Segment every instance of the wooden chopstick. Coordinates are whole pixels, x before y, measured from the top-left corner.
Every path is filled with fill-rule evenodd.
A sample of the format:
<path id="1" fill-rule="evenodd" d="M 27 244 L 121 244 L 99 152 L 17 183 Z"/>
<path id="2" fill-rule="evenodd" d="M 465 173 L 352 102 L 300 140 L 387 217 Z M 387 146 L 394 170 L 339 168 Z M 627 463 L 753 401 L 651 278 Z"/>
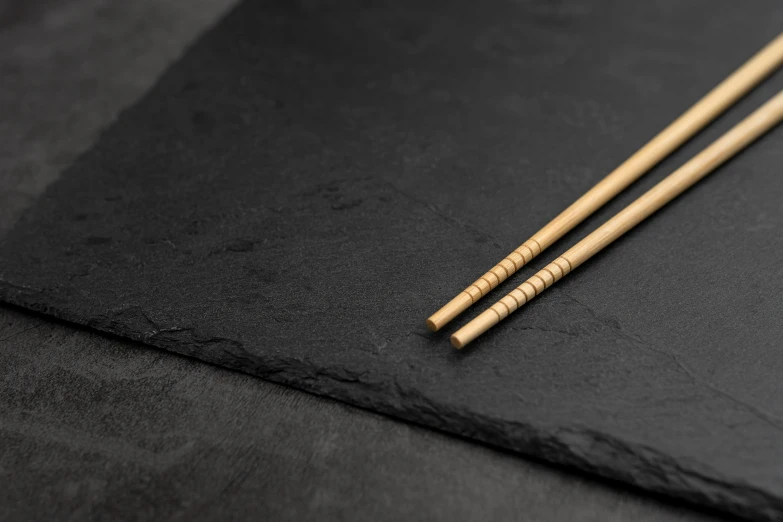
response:
<path id="1" fill-rule="evenodd" d="M 437 331 L 476 302 L 610 200 L 692 137 L 780 66 L 783 62 L 783 32 L 780 35 L 699 101 L 564 211 L 485 274 L 425 321 L 430 330 Z"/>
<path id="2" fill-rule="evenodd" d="M 783 90 L 770 100 L 674 172 L 589 235 L 451 336 L 451 343 L 458 349 L 463 347 L 576 268 L 679 195 L 783 120 Z"/>

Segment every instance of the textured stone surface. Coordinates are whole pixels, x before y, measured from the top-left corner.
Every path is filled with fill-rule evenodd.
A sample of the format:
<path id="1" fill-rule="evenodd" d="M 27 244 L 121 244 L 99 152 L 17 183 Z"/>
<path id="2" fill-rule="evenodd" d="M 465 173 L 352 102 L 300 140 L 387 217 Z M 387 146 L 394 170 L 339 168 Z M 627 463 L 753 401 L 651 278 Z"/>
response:
<path id="1" fill-rule="evenodd" d="M 577 520 L 695 521 L 716 519 L 630 492 L 523 460 L 514 456 L 237 373 L 63 323 L 4 304 L 0 306 L 0 436 L 0 520 L 198 520 L 263 518 L 281 520 L 485 520 L 489 512 L 494 520 Z M 0 231 L 9 229 L 18 215 L 71 160 L 91 145 L 98 129 L 111 122 L 122 107 L 143 93 L 173 56 L 229 5 L 222 0 L 71 1 L 32 1 L 0 0 L 0 61 L 3 65 L 0 173 Z M 84 91 L 84 84 L 95 84 L 97 89 Z"/>
<path id="2" fill-rule="evenodd" d="M 776 133 L 640 229 L 551 293 L 463 356 L 449 352 L 442 337 L 422 335 L 421 318 L 520 239 L 518 223 L 536 223 L 561 208 L 603 174 L 604 170 L 663 124 L 775 33 L 762 14 L 739 19 L 728 4 L 704 30 L 704 41 L 691 42 L 683 36 L 697 9 L 672 6 L 674 22 L 663 16 L 665 5 L 636 14 L 616 5 L 592 12 L 569 7 L 555 14 L 541 4 L 497 7 L 488 20 L 459 9 L 427 25 L 428 12 L 322 9 L 266 13 L 250 3 L 206 39 L 45 196 L 2 245 L 5 298 L 73 320 L 368 407 L 746 515 L 773 517 L 780 511 L 779 390 L 774 343 L 779 337 L 779 271 L 757 276 L 747 267 L 770 268 L 776 245 L 765 229 L 779 224 L 771 166 L 781 161 Z M 535 39 L 542 47 L 514 43 L 513 21 L 532 19 L 547 29 Z M 729 22 L 742 32 L 742 44 L 716 52 Z M 538 190 L 533 206 L 516 209 L 517 193 Z M 738 240 L 747 244 L 726 259 L 721 242 Z M 599 24 L 617 16 L 630 24 L 610 31 Z M 639 119 L 641 101 L 660 101 Z M 666 21 L 672 32 L 662 37 L 652 29 Z M 704 294 L 707 278 L 725 285 Z M 659 81 L 644 84 L 629 81 L 646 75 Z M 551 67 L 565 53 L 568 67 Z M 425 28 L 441 36 L 420 39 Z M 656 256 L 649 256 L 651 242 L 660 245 Z M 685 258 L 676 246 L 699 255 Z M 610 45 L 612 34 L 626 45 Z"/>

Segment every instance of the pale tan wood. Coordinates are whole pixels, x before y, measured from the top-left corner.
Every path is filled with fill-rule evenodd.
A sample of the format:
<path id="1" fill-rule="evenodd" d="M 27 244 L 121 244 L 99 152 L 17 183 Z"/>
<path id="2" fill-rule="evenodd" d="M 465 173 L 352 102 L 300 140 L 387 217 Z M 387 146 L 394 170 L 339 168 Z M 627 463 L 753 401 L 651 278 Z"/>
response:
<path id="1" fill-rule="evenodd" d="M 554 219 L 475 282 L 426 320 L 427 324 L 432 331 L 437 331 L 476 302 L 606 203 L 687 141 L 775 70 L 783 64 L 783 32 L 769 44 L 618 167 Z"/>
<path id="2" fill-rule="evenodd" d="M 709 146 L 604 224 L 455 333 L 451 338 L 452 344 L 460 349 L 525 304 L 679 195 L 783 120 L 783 90 Z"/>

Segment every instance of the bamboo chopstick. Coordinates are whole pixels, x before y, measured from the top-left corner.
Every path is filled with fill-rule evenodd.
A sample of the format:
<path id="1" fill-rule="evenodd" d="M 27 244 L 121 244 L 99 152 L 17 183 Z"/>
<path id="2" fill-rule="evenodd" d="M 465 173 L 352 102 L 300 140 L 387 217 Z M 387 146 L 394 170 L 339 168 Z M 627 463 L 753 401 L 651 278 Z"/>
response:
<path id="1" fill-rule="evenodd" d="M 744 148 L 783 120 L 783 90 L 713 143 L 604 224 L 455 333 L 451 338 L 452 345 L 460 349 L 569 273 L 707 175 Z"/>
<path id="2" fill-rule="evenodd" d="M 559 215 L 429 318 L 425 321 L 430 330 L 437 331 L 476 302 L 623 190 L 679 147 L 717 117 L 780 66 L 783 62 L 783 32 L 781 34 L 694 105 Z"/>

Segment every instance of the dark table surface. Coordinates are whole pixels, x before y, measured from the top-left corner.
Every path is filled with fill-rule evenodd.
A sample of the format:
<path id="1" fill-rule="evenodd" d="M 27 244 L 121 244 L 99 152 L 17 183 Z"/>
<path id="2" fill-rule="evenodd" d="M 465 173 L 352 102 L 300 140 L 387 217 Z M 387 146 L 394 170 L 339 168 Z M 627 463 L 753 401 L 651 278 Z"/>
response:
<path id="1" fill-rule="evenodd" d="M 3 491 L 0 497 L 0 519 L 229 519 L 323 519 L 506 520 L 707 520 L 715 518 L 606 484 L 526 461 L 512 455 L 239 374 L 3 306 L 0 310 L 0 463 Z M 226 0 L 120 2 L 92 0 L 18 2 L 0 1 L 0 214 L 0 234 L 7 230 L 45 187 L 95 141 L 98 132 L 144 92 L 184 47 L 234 3 Z"/>

